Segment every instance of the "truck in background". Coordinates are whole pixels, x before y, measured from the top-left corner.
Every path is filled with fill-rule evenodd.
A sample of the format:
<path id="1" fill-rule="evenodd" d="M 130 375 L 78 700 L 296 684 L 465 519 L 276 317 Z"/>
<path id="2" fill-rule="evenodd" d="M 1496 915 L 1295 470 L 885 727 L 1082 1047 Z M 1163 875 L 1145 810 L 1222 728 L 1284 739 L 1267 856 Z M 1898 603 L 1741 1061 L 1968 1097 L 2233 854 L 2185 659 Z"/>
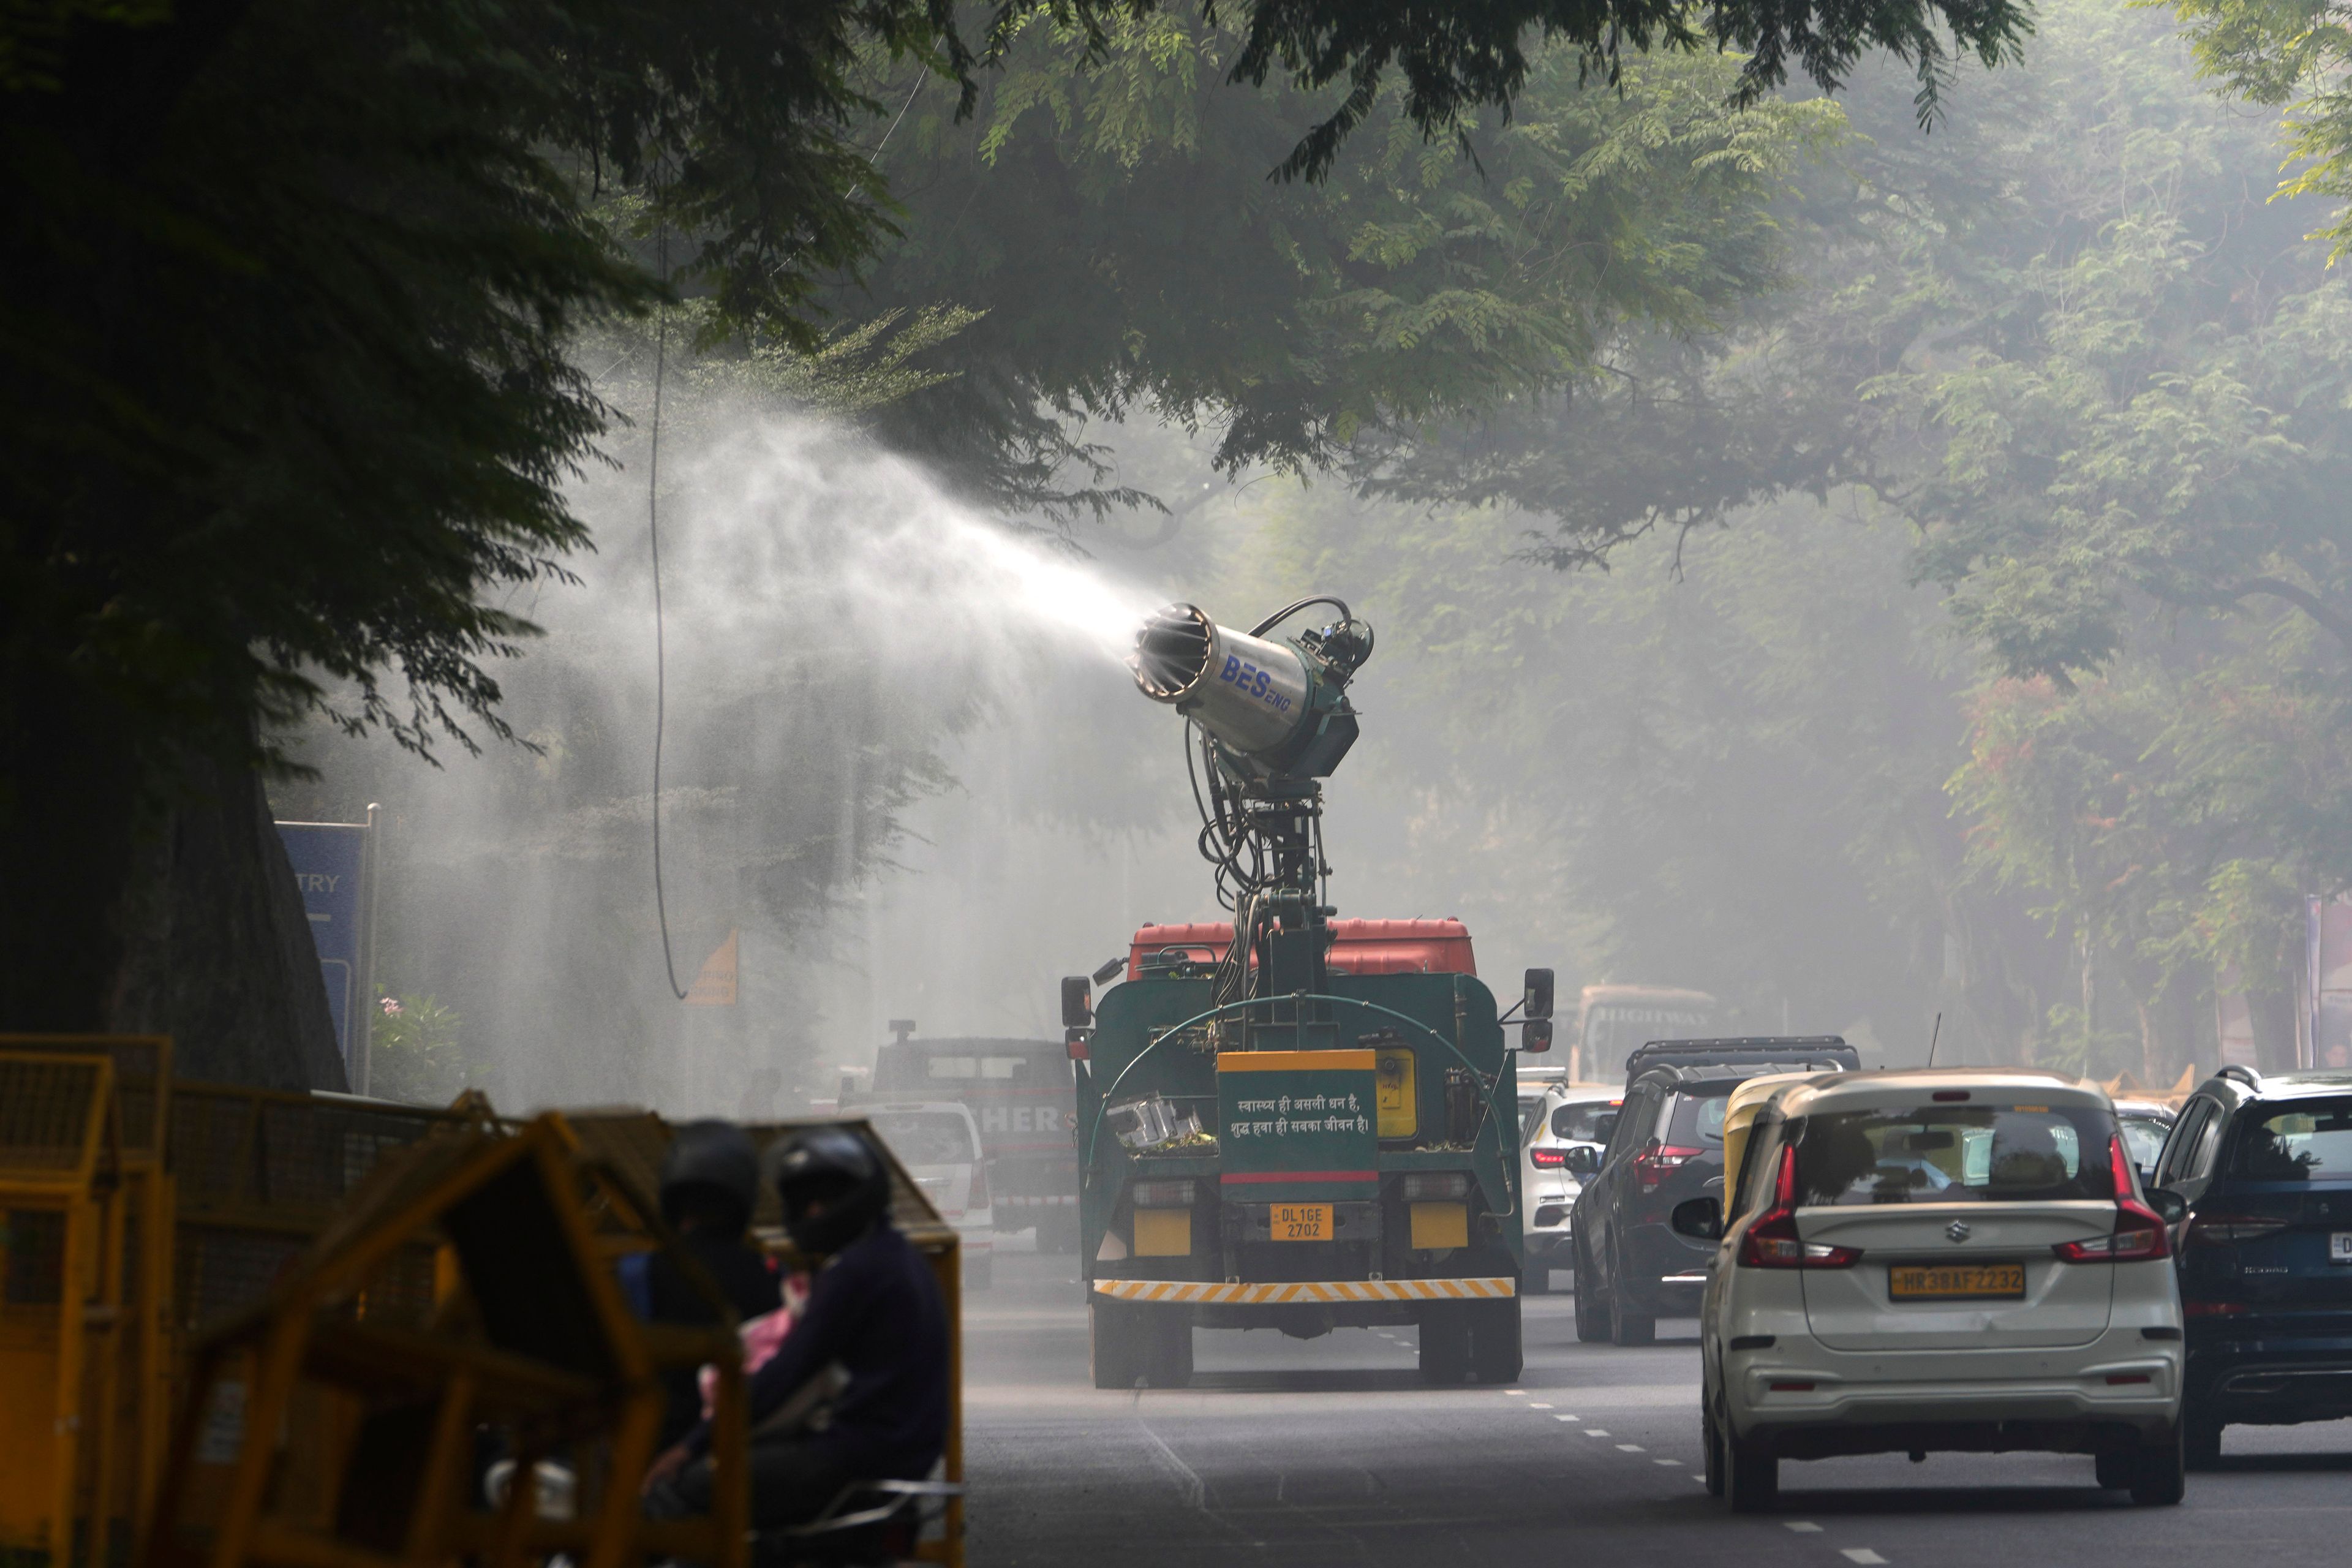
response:
<path id="1" fill-rule="evenodd" d="M 1713 994 L 1694 989 L 1613 984 L 1588 985 L 1581 989 L 1578 1019 L 1569 1049 L 1567 1082 L 1622 1083 L 1625 1062 L 1633 1051 L 1650 1041 L 1706 1037 L 1715 1033 L 1722 1010 Z"/>
<path id="2" fill-rule="evenodd" d="M 870 1085 L 844 1088 L 842 1108 L 910 1100 L 959 1102 L 970 1110 L 980 1132 L 994 1224 L 1004 1232 L 1034 1228 L 1038 1250 L 1066 1253 L 1076 1248 L 1078 1234 L 1077 1184 L 1071 1070 L 1061 1041 L 969 1036 L 917 1039 L 912 1021 L 893 1021 L 894 1040 L 879 1047 Z"/>

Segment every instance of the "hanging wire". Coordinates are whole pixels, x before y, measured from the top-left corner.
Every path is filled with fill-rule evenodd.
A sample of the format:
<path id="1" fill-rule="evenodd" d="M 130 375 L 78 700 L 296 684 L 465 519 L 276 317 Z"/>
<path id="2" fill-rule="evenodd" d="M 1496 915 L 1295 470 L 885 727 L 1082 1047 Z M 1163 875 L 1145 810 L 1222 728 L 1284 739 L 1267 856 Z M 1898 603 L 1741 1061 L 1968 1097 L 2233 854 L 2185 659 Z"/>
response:
<path id="1" fill-rule="evenodd" d="M 665 384 L 669 259 L 658 163 L 653 179 L 656 227 L 657 267 L 664 298 L 657 303 L 656 360 L 649 436 L 647 521 L 652 574 L 656 654 L 656 699 L 652 793 L 652 856 L 656 910 L 667 981 L 675 998 L 683 1003 L 688 992 L 678 984 L 666 909 L 661 835 L 662 766 L 666 714 L 666 654 L 658 530 L 658 462 Z"/>

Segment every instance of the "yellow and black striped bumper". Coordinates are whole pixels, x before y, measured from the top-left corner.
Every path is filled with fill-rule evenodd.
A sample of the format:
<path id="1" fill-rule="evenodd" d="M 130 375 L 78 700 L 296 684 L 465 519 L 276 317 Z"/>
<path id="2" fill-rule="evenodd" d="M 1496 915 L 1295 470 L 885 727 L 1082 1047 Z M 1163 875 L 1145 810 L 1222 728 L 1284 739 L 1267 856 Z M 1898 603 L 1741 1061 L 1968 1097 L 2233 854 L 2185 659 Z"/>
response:
<path id="1" fill-rule="evenodd" d="M 1507 1278 L 1476 1278 L 1250 1283 L 1231 1283 L 1101 1279 L 1093 1282 L 1093 1292 L 1124 1301 L 1176 1304 L 1373 1303 L 1377 1302 L 1509 1299 L 1516 1295 L 1516 1281 Z"/>

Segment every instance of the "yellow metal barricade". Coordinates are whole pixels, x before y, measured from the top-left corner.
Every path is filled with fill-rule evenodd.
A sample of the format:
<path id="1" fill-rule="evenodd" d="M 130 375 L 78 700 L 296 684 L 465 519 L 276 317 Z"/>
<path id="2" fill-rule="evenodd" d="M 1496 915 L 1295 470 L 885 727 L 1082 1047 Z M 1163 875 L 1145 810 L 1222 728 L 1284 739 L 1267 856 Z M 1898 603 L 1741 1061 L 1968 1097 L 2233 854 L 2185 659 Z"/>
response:
<path id="1" fill-rule="evenodd" d="M 15 1050 L 0 1054 L 0 1215 L 5 1215 L 5 1289 L 0 1289 L 0 1548 L 40 1553 L 59 1563 L 74 1560 L 102 1532 L 76 1528 L 89 1500 L 112 1496 L 124 1272 L 122 1170 L 113 1064 L 102 1055 Z"/>

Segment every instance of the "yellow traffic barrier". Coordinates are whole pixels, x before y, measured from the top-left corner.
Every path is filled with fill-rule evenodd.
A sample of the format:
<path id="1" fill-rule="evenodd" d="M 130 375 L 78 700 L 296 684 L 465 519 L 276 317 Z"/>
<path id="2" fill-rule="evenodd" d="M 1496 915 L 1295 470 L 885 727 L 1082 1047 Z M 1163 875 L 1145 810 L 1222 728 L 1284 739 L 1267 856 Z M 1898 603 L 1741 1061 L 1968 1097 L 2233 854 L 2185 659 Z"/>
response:
<path id="1" fill-rule="evenodd" d="M 0 1054 L 0 1213 L 5 1215 L 5 1290 L 0 1290 L 0 1547 L 45 1554 L 57 1564 L 104 1552 L 102 1519 L 89 1519 L 85 1501 L 112 1497 L 124 1277 L 122 1165 L 113 1064 L 102 1055 L 18 1050 Z"/>
<path id="2" fill-rule="evenodd" d="M 747 1538 L 740 1352 L 731 1332 L 650 1328 L 633 1319 L 591 1228 L 590 1191 L 625 1220 L 657 1226 L 649 1204 L 614 1172 L 585 1170 L 560 1118 L 546 1115 L 506 1135 L 470 1119 L 387 1161 L 329 1227 L 280 1274 L 261 1307 L 200 1342 L 142 1559 L 146 1568 L 384 1568 L 465 1560 L 509 1568 L 563 1553 L 585 1568 L 613 1568 L 662 1556 L 741 1568 Z M 707 1520 L 652 1521 L 642 1518 L 635 1484 L 650 1461 L 663 1407 L 662 1370 L 707 1363 L 719 1367 L 715 1514 Z M 446 1239 L 456 1259 L 452 1292 L 419 1323 L 390 1321 L 367 1308 L 406 1254 Z M 475 1445 L 483 1428 L 504 1441 L 516 1478 L 497 1504 L 473 1494 Z M 549 1500 L 530 1479 L 543 1462 L 568 1464 L 575 1493 Z"/>

